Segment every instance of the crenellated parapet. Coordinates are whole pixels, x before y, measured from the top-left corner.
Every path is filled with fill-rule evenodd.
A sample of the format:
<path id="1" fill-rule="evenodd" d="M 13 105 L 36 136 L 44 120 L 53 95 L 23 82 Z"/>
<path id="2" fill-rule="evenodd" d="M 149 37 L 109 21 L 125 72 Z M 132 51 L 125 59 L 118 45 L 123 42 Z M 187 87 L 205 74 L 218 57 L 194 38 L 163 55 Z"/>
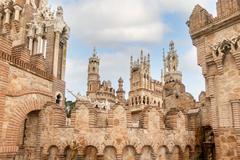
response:
<path id="1" fill-rule="evenodd" d="M 235 19 L 240 13 L 240 5 L 238 0 L 234 0 L 230 1 L 226 0 L 218 0 L 216 4 L 217 4 L 217 15 L 218 16 L 214 17 L 205 9 L 199 5 L 196 5 L 187 23 L 189 27 L 190 31 L 190 33 L 193 37 L 197 36 L 203 32 L 211 32 L 220 28 L 223 27 L 222 22 L 227 21 L 230 23 L 228 24 L 233 23 L 228 21 L 237 20 Z"/>

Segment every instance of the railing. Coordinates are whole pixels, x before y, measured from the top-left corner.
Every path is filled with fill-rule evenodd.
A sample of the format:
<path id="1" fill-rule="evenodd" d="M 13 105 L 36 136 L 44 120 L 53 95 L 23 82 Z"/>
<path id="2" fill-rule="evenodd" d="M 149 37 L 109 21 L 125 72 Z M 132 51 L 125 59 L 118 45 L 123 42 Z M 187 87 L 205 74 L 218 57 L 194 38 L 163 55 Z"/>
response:
<path id="1" fill-rule="evenodd" d="M 25 70 L 36 75 L 48 80 L 52 80 L 53 79 L 52 75 L 51 75 L 47 72 L 40 69 L 35 66 L 34 65 L 27 62 L 21 61 L 23 60 L 18 59 L 15 57 L 4 52 L 0 51 L 0 60 L 5 61 L 11 64 L 12 65 Z"/>

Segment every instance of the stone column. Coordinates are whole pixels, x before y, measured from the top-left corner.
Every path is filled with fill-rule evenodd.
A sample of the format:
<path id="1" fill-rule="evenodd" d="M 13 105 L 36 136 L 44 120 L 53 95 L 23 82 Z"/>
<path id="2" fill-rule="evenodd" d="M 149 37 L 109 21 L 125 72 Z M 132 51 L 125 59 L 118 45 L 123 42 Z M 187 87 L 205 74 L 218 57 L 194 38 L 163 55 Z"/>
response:
<path id="1" fill-rule="evenodd" d="M 61 71 L 62 71 L 61 76 L 61 80 L 64 80 L 65 76 L 65 70 L 66 66 L 65 68 L 66 64 L 66 57 L 67 43 L 67 38 L 64 44 L 63 49 L 62 55 L 63 53 L 62 58 L 62 64 L 61 68 L 62 66 Z"/>
<path id="2" fill-rule="evenodd" d="M 29 42 L 28 47 L 30 51 L 30 55 L 34 54 L 33 53 L 33 37 L 29 36 Z"/>
<path id="3" fill-rule="evenodd" d="M 0 15 L 0 28 L 2 24 L 2 18 L 3 14 L 1 12 Z"/>
<path id="4" fill-rule="evenodd" d="M 37 43 L 38 41 L 37 46 L 37 54 L 42 54 L 42 37 L 43 36 L 39 35 L 37 37 Z"/>
<path id="5" fill-rule="evenodd" d="M 10 18 L 11 10 L 7 8 L 4 10 L 5 14 L 5 20 L 4 24 L 9 24 L 10 22 Z"/>
<path id="6" fill-rule="evenodd" d="M 20 6 L 16 5 L 14 7 L 15 11 L 14 20 L 19 21 L 20 17 L 20 12 L 22 9 Z"/>
<path id="7" fill-rule="evenodd" d="M 232 103 L 232 108 L 233 120 L 233 124 L 234 128 L 239 129 L 240 129 L 240 104 L 239 106 L 240 101 L 238 100 L 230 102 Z"/>
<path id="8" fill-rule="evenodd" d="M 211 124 L 213 128 L 214 129 L 218 128 L 218 112 L 217 103 L 214 93 L 215 95 L 215 87 L 214 82 L 215 78 L 214 76 L 210 76 L 207 78 L 208 82 L 208 86 L 207 93 L 210 98 L 210 102 L 211 104 L 210 109 L 210 113 L 209 117 L 210 117 Z"/>
<path id="9" fill-rule="evenodd" d="M 53 73 L 54 77 L 57 77 L 58 69 L 58 61 L 59 53 L 59 49 L 60 45 L 59 47 L 60 39 L 60 32 L 56 31 L 58 32 L 55 32 L 55 41 L 54 50 L 54 54 L 53 69 Z"/>

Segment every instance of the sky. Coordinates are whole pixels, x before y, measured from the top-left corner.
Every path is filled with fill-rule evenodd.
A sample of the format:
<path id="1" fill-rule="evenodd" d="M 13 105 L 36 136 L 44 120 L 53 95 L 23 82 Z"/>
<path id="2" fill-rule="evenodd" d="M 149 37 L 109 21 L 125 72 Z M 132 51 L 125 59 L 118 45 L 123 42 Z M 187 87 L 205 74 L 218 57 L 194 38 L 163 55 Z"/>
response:
<path id="1" fill-rule="evenodd" d="M 186 23 L 195 5 L 199 4 L 209 11 L 209 12 L 215 16 L 216 0 L 49 0 L 51 8 L 54 9 L 60 5 L 63 7 L 65 20 L 71 29 L 70 38 L 68 44 L 66 72 L 66 88 L 76 94 L 79 92 L 82 96 L 86 94 L 87 82 L 87 74 L 88 58 L 92 55 L 94 46 L 96 47 L 97 53 L 100 58 L 100 72 L 101 80 L 110 80 L 114 88 L 118 86 L 117 82 L 120 77 L 123 77 L 125 91 L 129 92 L 130 64 L 130 55 L 137 59 L 140 55 L 142 49 L 147 56 L 148 52 L 151 56 L 151 74 L 153 79 L 160 80 L 162 65 L 162 50 L 168 51 L 168 45 L 172 39 L 175 43 L 175 47 L 179 56 L 180 65 L 179 69 L 183 74 L 183 82 L 186 86 L 186 90 L 190 93 L 197 99 L 200 92 L 205 90 L 204 78 L 201 73 L 201 69 L 197 64 L 197 56 L 196 49 L 192 44 Z M 72 100 L 75 98 L 68 93 L 66 95 L 67 100 Z"/>

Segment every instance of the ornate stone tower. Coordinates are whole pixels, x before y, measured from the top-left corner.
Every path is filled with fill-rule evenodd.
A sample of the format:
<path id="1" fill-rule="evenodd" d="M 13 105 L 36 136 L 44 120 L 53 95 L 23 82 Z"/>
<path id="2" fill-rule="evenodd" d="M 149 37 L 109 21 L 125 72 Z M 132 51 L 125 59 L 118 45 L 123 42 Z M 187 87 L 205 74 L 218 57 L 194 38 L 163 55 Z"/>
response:
<path id="1" fill-rule="evenodd" d="M 93 52 L 93 56 L 89 58 L 88 71 L 88 80 L 87 95 L 92 98 L 96 98 L 96 93 L 100 88 L 100 83 L 99 68 L 100 60 L 97 55 L 96 49 L 94 48 Z"/>
<path id="2" fill-rule="evenodd" d="M 175 49 L 174 43 L 172 40 L 169 45 L 169 51 L 166 57 L 165 56 L 163 52 L 164 66 L 164 81 L 165 83 L 174 82 L 181 82 L 182 80 L 182 74 L 179 70 L 178 72 L 178 67 L 179 63 L 178 56 Z"/>
<path id="3" fill-rule="evenodd" d="M 118 89 L 116 93 L 117 93 L 117 99 L 121 102 L 125 102 L 125 92 L 123 88 L 123 79 L 120 77 L 118 81 Z"/>
<path id="4" fill-rule="evenodd" d="M 140 60 L 138 58 L 137 60 L 133 62 L 133 58 L 131 56 L 131 62 L 130 81 L 130 90 L 133 91 L 141 88 L 142 89 L 150 89 L 151 80 L 150 69 L 150 55 L 146 56 L 143 55 L 143 51 L 141 51 Z"/>
<path id="5" fill-rule="evenodd" d="M 203 125 L 213 129 L 214 137 L 214 141 L 216 148 L 216 159 L 240 159 L 240 86 L 240 77 L 239 73 L 240 65 L 240 14 L 240 9 L 239 0 L 217 0 L 217 17 L 214 18 L 207 10 L 198 5 L 194 9 L 188 23 L 194 46 L 197 46 L 198 64 L 202 67 L 202 71 L 206 84 L 206 99 L 209 103 L 208 108 L 208 121 L 203 124 Z M 210 147 L 211 143 L 208 144 Z"/>
<path id="6" fill-rule="evenodd" d="M 135 61 L 134 62 L 132 57 L 131 56 L 130 69 L 130 83 L 129 102 L 129 106 L 133 106 L 131 107 L 136 108 L 140 110 L 143 108 L 147 105 L 160 106 L 162 99 L 162 85 L 161 81 L 153 80 L 150 73 L 150 55 L 144 56 L 143 51 L 141 51 L 140 58 Z"/>

